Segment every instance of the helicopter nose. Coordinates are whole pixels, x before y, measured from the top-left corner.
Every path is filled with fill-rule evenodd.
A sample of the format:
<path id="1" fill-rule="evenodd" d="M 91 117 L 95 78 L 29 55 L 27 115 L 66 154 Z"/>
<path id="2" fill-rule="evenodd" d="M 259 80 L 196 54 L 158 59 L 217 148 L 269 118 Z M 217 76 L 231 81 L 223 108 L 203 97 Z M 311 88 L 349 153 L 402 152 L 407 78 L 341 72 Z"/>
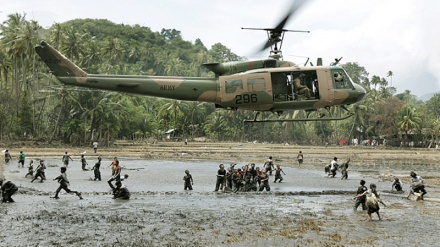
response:
<path id="1" fill-rule="evenodd" d="M 360 85 L 356 84 L 355 86 L 358 93 L 357 94 L 357 101 L 355 102 L 358 102 L 362 100 L 366 95 L 366 90 L 362 87 Z"/>

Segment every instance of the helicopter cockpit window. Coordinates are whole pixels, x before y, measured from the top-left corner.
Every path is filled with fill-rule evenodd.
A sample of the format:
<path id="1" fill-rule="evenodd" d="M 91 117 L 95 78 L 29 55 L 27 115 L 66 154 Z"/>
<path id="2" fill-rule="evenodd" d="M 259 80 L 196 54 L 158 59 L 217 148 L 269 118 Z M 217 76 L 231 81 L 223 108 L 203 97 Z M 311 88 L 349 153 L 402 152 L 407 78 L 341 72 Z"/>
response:
<path id="1" fill-rule="evenodd" d="M 252 92 L 257 92 L 266 91 L 265 81 L 264 78 L 252 78 L 247 80 L 248 90 Z"/>
<path id="2" fill-rule="evenodd" d="M 226 80 L 225 83 L 225 92 L 228 93 L 234 93 L 239 89 L 243 90 L 243 84 L 242 80 Z"/>
<path id="3" fill-rule="evenodd" d="M 348 89 L 353 88 L 351 81 L 345 72 L 346 71 L 339 70 L 341 71 L 334 71 L 332 72 L 333 74 L 334 85 L 336 89 Z"/>

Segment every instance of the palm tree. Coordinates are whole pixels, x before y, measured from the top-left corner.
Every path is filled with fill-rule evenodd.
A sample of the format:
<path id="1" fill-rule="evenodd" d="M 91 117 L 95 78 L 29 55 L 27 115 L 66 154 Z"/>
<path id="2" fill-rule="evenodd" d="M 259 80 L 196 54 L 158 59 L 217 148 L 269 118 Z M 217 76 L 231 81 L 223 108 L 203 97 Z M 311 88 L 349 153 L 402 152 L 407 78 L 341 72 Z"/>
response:
<path id="1" fill-rule="evenodd" d="M 63 28 L 61 24 L 59 23 L 54 23 L 54 24 L 49 34 L 49 39 L 52 44 L 54 44 L 55 49 L 59 49 L 59 47 L 62 41 L 63 37 Z"/>
<path id="2" fill-rule="evenodd" d="M 84 66 L 89 69 L 88 72 L 93 73 L 93 72 L 89 70 L 95 70 L 94 69 L 98 70 L 97 65 L 101 63 L 102 61 L 102 57 L 100 51 L 100 47 L 97 41 L 93 39 L 93 40 L 90 41 L 86 47 L 86 52 L 83 61 Z"/>
<path id="3" fill-rule="evenodd" d="M 393 80 L 391 79 L 393 79 L 393 75 L 394 75 L 392 71 L 388 71 L 387 73 L 387 77 L 390 77 L 390 85 L 392 88 L 392 84 Z"/>
<path id="4" fill-rule="evenodd" d="M 201 123 L 205 117 L 206 115 L 206 109 L 204 108 L 204 104 L 206 103 L 194 101 L 189 104 L 188 111 L 192 121 L 192 129 L 191 127 L 192 132 L 192 136 L 194 139 L 194 136 L 196 125 Z"/>
<path id="5" fill-rule="evenodd" d="M 207 134 L 219 140 L 221 135 L 224 135 L 224 130 L 226 123 L 226 121 L 224 117 L 221 113 L 221 111 L 217 110 L 208 116 L 206 121 L 205 122 L 204 129 Z"/>
<path id="6" fill-rule="evenodd" d="M 110 38 L 112 37 L 105 39 L 102 49 L 102 54 L 108 58 L 111 62 L 111 64 L 115 64 L 122 60 L 122 57 L 123 59 L 125 53 L 125 49 L 124 49 L 121 41 L 117 38 Z"/>
<path id="7" fill-rule="evenodd" d="M 181 59 L 177 58 L 173 58 L 169 60 L 168 61 L 165 67 L 165 73 L 166 75 L 175 76 L 179 76 L 183 75 L 183 63 Z"/>
<path id="8" fill-rule="evenodd" d="M 174 129 L 175 131 L 177 127 L 177 117 L 179 112 L 181 112 L 185 111 L 188 107 L 188 103 L 184 101 L 176 100 L 172 100 L 162 105 L 162 106 L 159 111 L 159 115 L 164 116 L 162 115 L 167 115 L 171 112 L 173 113 Z"/>
<path id="9" fill-rule="evenodd" d="M 398 124 L 400 127 L 405 133 L 406 137 L 408 137 L 408 133 L 413 129 L 417 129 L 419 128 L 422 121 L 420 117 L 417 113 L 415 108 L 414 108 L 407 105 L 402 109 L 402 120 L 399 121 Z"/>
<path id="10" fill-rule="evenodd" d="M 75 62 L 79 62 L 80 60 L 81 55 L 84 54 L 84 49 L 82 39 L 82 34 L 80 34 L 77 30 L 72 27 L 69 27 L 65 32 L 65 34 L 61 43 L 60 46 L 61 51 L 69 58 L 73 59 Z"/>

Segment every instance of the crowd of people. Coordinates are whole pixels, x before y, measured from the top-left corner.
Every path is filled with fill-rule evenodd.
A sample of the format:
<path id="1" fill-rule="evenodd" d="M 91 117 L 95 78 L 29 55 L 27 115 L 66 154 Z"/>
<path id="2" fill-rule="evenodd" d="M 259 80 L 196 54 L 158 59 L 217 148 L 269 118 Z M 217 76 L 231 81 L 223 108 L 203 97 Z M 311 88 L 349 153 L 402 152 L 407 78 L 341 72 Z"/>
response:
<path id="1" fill-rule="evenodd" d="M 239 168 L 232 162 L 226 170 L 225 164 L 220 164 L 216 176 L 216 182 L 214 192 L 220 191 L 229 192 L 265 191 L 270 191 L 270 176 L 274 173 L 274 178 L 273 183 L 277 182 L 281 183 L 285 174 L 280 165 L 275 165 L 271 155 L 264 163 L 261 168 L 252 163 Z M 361 180 L 359 186 L 353 199 L 355 200 L 354 208 L 355 212 L 361 204 L 363 210 L 367 210 L 368 220 L 372 220 L 372 214 L 376 213 L 379 219 L 382 219 L 379 212 L 380 208 L 379 204 L 386 205 L 381 199 L 374 183 L 370 184 L 368 190 L 365 180 Z M 128 174 L 121 177 L 122 168 L 117 157 L 115 157 L 109 166 L 112 172 L 110 177 L 107 182 L 112 191 L 113 199 L 130 199 L 130 193 L 128 188 L 121 182 L 128 178 Z M 81 192 L 69 189 L 70 184 L 67 178 L 67 171 L 70 161 L 74 161 L 66 151 L 61 160 L 63 165 L 60 169 L 60 175 L 52 180 L 58 181 L 59 185 L 55 192 L 54 198 L 59 200 L 59 193 L 63 190 L 70 194 L 74 194 L 83 200 Z M 348 159 L 340 165 L 338 163 L 338 158 L 334 157 L 329 164 L 325 166 L 325 173 L 327 177 L 334 178 L 339 170 L 341 173 L 341 180 L 348 179 L 348 170 L 350 159 Z M 411 182 L 410 189 L 407 199 L 412 195 L 419 199 L 423 200 L 426 191 L 423 179 L 414 172 L 410 172 Z M 42 182 L 47 179 L 45 173 L 46 167 L 44 160 L 40 159 L 37 167 L 34 171 L 33 159 L 29 161 L 28 172 L 25 177 L 32 176 L 31 183 L 38 179 Z M 14 202 L 12 195 L 17 192 L 18 188 L 13 182 L 0 180 L 0 184 L 2 195 L 2 202 Z M 193 190 L 194 180 L 189 170 L 185 170 L 184 181 L 184 190 Z M 100 170 L 102 158 L 98 156 L 97 161 L 91 169 L 94 173 L 93 181 L 101 181 L 101 174 Z M 392 191 L 403 192 L 403 185 L 399 178 L 394 178 L 392 185 Z M 18 159 L 18 167 L 24 168 L 26 156 L 21 150 Z M 82 169 L 86 171 L 88 164 L 83 153 L 80 158 Z M 296 158 L 300 167 L 303 164 L 304 156 L 300 150 Z M 9 164 L 12 159 L 11 155 L 8 150 L 5 150 L 5 164 Z"/>
<path id="2" fill-rule="evenodd" d="M 372 219 L 372 214 L 376 213 L 380 221 L 381 217 L 379 212 L 380 208 L 380 204 L 386 206 L 384 202 L 381 200 L 380 195 L 375 184 L 373 183 L 370 184 L 369 189 L 365 186 L 366 182 L 365 180 L 360 180 L 360 184 L 357 189 L 356 193 L 353 199 L 355 200 L 354 211 L 356 211 L 359 206 L 362 205 L 362 210 L 367 211 L 369 221 L 373 220 Z M 329 164 L 325 166 L 324 170 L 327 177 L 334 178 L 339 170 L 341 171 L 341 180 L 348 179 L 348 170 L 350 159 L 348 159 L 340 165 L 338 163 L 338 158 L 334 157 Z M 410 199 L 410 195 L 415 195 L 417 200 L 423 200 L 423 196 L 427 193 L 425 187 L 422 177 L 417 175 L 415 172 L 411 171 L 410 175 L 411 181 L 410 190 L 407 199 Z M 403 193 L 403 185 L 399 178 L 395 177 L 391 187 L 392 187 L 392 191 Z"/>
<path id="3" fill-rule="evenodd" d="M 274 171 L 275 175 L 274 183 L 279 182 L 280 184 L 283 180 L 282 174 L 285 174 L 279 165 L 275 166 L 271 156 L 265 162 L 262 169 L 258 167 L 253 163 L 245 165 L 240 168 L 236 168 L 236 164 L 231 163 L 226 171 L 224 164 L 220 164 L 216 176 L 216 183 L 215 187 L 214 192 L 221 191 L 229 192 L 233 192 L 262 191 L 270 191 L 269 177 Z"/>
<path id="4" fill-rule="evenodd" d="M 112 172 L 111 176 L 107 181 L 112 191 L 113 197 L 115 199 L 124 199 L 128 200 L 130 197 L 130 193 L 127 187 L 121 182 L 129 177 L 126 173 L 122 178 L 121 175 L 121 169 L 117 157 L 115 157 L 110 165 Z M 70 194 L 74 194 L 80 198 L 78 199 L 83 199 L 81 192 L 69 189 L 70 183 L 67 177 L 67 171 L 69 164 L 69 162 L 73 160 L 69 154 L 65 152 L 60 161 L 64 164 L 60 169 L 60 175 L 52 180 L 59 182 L 59 187 L 56 189 L 55 194 L 52 198 L 59 199 L 59 193 L 63 190 Z M 34 160 L 30 160 L 28 167 L 28 171 L 25 177 L 26 179 L 29 175 L 32 178 L 30 182 L 33 183 L 38 178 L 42 184 L 46 179 L 45 169 L 47 168 L 43 159 L 39 159 L 39 164 L 34 171 Z M 18 188 L 15 184 L 10 181 L 3 182 L 4 178 L 0 178 L 0 184 L 2 195 L 2 202 L 14 202 L 11 196 L 17 192 Z M 92 168 L 94 175 L 94 181 L 98 180 L 101 181 L 101 176 L 100 167 L 102 158 L 98 155 L 98 160 Z M 25 159 L 26 155 L 20 150 L 18 161 L 18 168 L 24 168 Z M 83 153 L 80 158 L 82 170 L 89 171 L 86 167 L 88 164 Z M 12 157 L 8 150 L 4 150 L 5 156 L 5 164 L 7 165 L 11 162 Z M 116 183 L 113 185 L 113 180 Z"/>

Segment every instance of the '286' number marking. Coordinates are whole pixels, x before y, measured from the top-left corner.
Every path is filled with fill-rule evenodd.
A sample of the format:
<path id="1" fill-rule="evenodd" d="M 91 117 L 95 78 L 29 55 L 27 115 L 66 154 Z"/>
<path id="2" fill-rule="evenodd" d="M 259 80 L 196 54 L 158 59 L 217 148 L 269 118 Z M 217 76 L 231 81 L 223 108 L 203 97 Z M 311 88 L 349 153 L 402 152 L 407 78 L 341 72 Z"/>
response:
<path id="1" fill-rule="evenodd" d="M 258 102 L 257 95 L 255 94 L 244 94 L 242 95 L 236 95 L 235 100 L 236 98 L 236 104 L 256 103 Z"/>

